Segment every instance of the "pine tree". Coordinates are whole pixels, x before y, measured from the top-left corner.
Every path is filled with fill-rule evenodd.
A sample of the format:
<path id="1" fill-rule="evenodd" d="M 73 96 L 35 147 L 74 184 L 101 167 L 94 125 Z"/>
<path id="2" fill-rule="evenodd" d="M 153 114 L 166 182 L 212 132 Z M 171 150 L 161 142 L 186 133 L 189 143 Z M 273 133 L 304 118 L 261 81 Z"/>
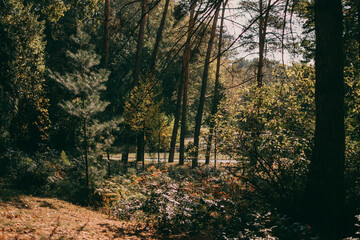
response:
<path id="1" fill-rule="evenodd" d="M 78 45 L 79 49 L 75 53 L 68 51 L 67 54 L 69 61 L 71 71 L 64 74 L 54 73 L 50 72 L 50 76 L 73 94 L 70 100 L 63 101 L 61 105 L 64 110 L 70 114 L 81 120 L 82 126 L 83 136 L 83 153 L 86 169 L 86 187 L 89 191 L 89 168 L 88 153 L 89 145 L 88 141 L 89 137 L 93 135 L 89 130 L 98 128 L 93 125 L 100 125 L 96 120 L 96 114 L 103 112 L 109 103 L 101 100 L 100 95 L 102 91 L 106 90 L 105 83 L 108 79 L 110 72 L 105 69 L 96 70 L 96 66 L 100 64 L 100 57 L 96 54 L 94 45 L 90 44 L 90 36 L 78 28 L 77 35 L 72 37 L 72 41 Z"/>

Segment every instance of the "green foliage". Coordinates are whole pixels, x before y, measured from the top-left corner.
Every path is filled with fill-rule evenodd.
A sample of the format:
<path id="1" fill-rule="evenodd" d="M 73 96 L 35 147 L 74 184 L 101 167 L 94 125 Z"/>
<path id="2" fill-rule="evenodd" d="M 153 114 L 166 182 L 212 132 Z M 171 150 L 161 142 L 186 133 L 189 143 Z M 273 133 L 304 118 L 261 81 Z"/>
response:
<path id="1" fill-rule="evenodd" d="M 292 236 L 295 240 L 301 236 L 308 238 L 314 235 L 306 225 L 292 221 L 289 217 L 276 213 L 266 212 L 266 206 L 261 210 L 254 203 L 246 199 L 246 192 L 241 180 L 225 172 L 214 174 L 208 169 L 201 170 L 197 169 L 187 173 L 181 169 L 158 167 L 151 166 L 144 172 L 138 175 L 119 176 L 106 182 L 98 191 L 102 195 L 117 196 L 118 200 L 112 207 L 110 216 L 120 219 L 141 222 L 147 222 L 157 228 L 160 235 L 164 238 L 181 235 L 185 239 L 191 236 L 205 236 L 210 239 L 226 239 L 230 238 L 247 239 L 276 239 L 281 236 Z"/>
<path id="2" fill-rule="evenodd" d="M 159 124 L 160 116 L 160 108 L 162 104 L 162 101 L 157 102 L 155 98 L 159 95 L 153 90 L 155 86 L 154 81 L 147 80 L 140 80 L 139 86 L 135 86 L 129 95 L 128 99 L 125 103 L 124 110 L 124 117 L 125 121 L 134 131 L 141 132 L 143 131 L 148 132 L 156 129 Z"/>
<path id="3" fill-rule="evenodd" d="M 108 103 L 100 100 L 100 91 L 106 90 L 104 83 L 106 82 L 110 73 L 106 70 L 102 69 L 95 71 L 92 69 L 96 66 L 100 64 L 100 58 L 96 53 L 93 45 L 89 44 L 90 37 L 84 32 L 78 29 L 78 35 L 72 38 L 73 41 L 81 47 L 76 53 L 67 52 L 67 54 L 73 69 L 71 73 L 66 73 L 65 75 L 61 75 L 58 73 L 54 73 L 50 72 L 52 78 L 59 82 L 73 94 L 72 100 L 64 101 L 62 107 L 70 114 L 82 119 L 92 118 L 96 114 L 105 110 Z"/>
<path id="4" fill-rule="evenodd" d="M 53 195 L 57 188 L 52 188 L 62 180 L 64 172 L 69 167 L 59 156 L 57 152 L 50 149 L 32 154 L 31 155 L 20 151 L 9 148 L 6 154 L 2 156 L 1 161 L 6 168 L 7 168 L 6 175 L 7 180 L 17 188 L 23 190 L 27 193 L 34 194 Z"/>
<path id="5" fill-rule="evenodd" d="M 277 202 L 282 198 L 283 207 L 292 201 L 284 200 L 290 198 L 297 201 L 296 197 L 302 189 L 304 183 L 303 179 L 309 162 L 315 123 L 314 88 L 314 68 L 303 65 L 295 65 L 286 69 L 279 67 L 274 69 L 273 80 L 261 88 L 257 88 L 254 84 L 250 84 L 238 90 L 233 90 L 227 94 L 238 97 L 228 97 L 218 115 L 218 137 L 220 151 L 238 161 L 238 171 L 241 176 L 245 176 L 249 183 L 258 188 L 268 200 Z"/>
<path id="6" fill-rule="evenodd" d="M 64 165 L 69 166 L 72 164 L 70 163 L 68 158 L 65 152 L 66 151 L 61 151 L 60 156 L 60 161 L 64 163 Z"/>
<path id="7" fill-rule="evenodd" d="M 360 101 L 359 78 L 359 70 L 353 66 L 345 67 L 345 87 L 346 95 L 345 99 L 346 113 L 345 119 L 346 153 L 345 163 L 346 165 L 345 177 L 346 189 L 346 200 L 349 213 L 350 212 L 355 213 L 359 212 L 360 208 L 358 201 L 360 197 L 360 190 L 359 186 L 360 178 L 360 118 L 360 110 L 359 105 Z"/>
<path id="8" fill-rule="evenodd" d="M 104 130 L 108 130 L 116 128 L 116 119 L 112 122 L 100 123 L 96 119 L 96 114 L 103 112 L 109 103 L 101 100 L 101 92 L 106 90 L 105 83 L 107 80 L 110 73 L 105 69 L 96 70 L 96 66 L 100 64 L 100 58 L 96 53 L 93 45 L 89 43 L 91 37 L 79 29 L 77 35 L 72 37 L 73 42 L 77 44 L 80 48 L 75 54 L 69 51 L 67 53 L 72 70 L 64 74 L 50 72 L 50 76 L 68 90 L 71 94 L 71 99 L 63 101 L 61 105 L 64 110 L 69 114 L 77 118 L 83 122 L 85 121 L 86 127 L 90 129 L 88 135 L 89 139 L 99 136 Z M 82 124 L 79 128 L 83 127 Z"/>
<path id="9" fill-rule="evenodd" d="M 45 65 L 45 58 L 44 51 L 45 49 L 44 22 L 38 20 L 38 16 L 33 12 L 31 4 L 25 5 L 23 1 L 12 1 L 8 1 L 1 10 L 0 23 L 0 28 L 4 35 L 1 41 L 1 55 L 5 56 L 5 61 L 2 70 L 0 86 L 3 95 L 2 99 L 4 108 L 1 108 L 1 115 L 9 116 L 1 120 L 8 129 L 12 137 L 19 146 L 29 151 L 33 151 L 37 148 L 37 144 L 48 138 L 47 130 L 50 125 L 48 114 L 48 100 L 45 95 L 45 81 L 44 77 Z"/>

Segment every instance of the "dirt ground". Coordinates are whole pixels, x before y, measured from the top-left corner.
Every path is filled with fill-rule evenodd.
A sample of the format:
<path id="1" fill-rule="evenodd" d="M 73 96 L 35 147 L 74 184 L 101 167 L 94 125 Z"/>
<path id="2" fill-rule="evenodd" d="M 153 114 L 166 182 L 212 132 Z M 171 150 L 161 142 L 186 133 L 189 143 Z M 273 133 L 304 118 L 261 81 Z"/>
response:
<path id="1" fill-rule="evenodd" d="M 82 207 L 71 204 L 67 202 L 55 199 L 35 197 L 20 195 L 9 199 L 0 201 L 0 240 L 15 239 L 29 240 L 34 239 L 114 239 L 157 239 L 153 237 L 153 230 L 134 222 L 125 222 L 108 219 L 107 215 Z"/>

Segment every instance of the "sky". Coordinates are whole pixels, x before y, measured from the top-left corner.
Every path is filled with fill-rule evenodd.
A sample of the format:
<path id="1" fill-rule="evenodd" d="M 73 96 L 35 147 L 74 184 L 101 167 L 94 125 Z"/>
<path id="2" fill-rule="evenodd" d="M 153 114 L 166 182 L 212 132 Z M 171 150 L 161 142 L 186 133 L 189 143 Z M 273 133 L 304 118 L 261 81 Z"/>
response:
<path id="1" fill-rule="evenodd" d="M 239 7 L 239 0 L 229 0 L 225 14 L 225 19 L 224 23 L 225 27 L 225 31 L 236 38 L 242 33 L 244 29 L 248 24 L 249 20 L 247 19 L 251 19 L 255 16 L 247 13 L 238 9 Z M 267 51 L 266 57 L 272 60 L 276 60 L 282 63 L 283 62 L 286 64 L 290 64 L 293 62 L 301 62 L 301 56 L 294 56 L 284 49 L 283 55 L 281 50 L 277 51 Z M 246 51 L 248 47 L 238 47 L 243 42 L 240 40 L 233 46 L 238 48 L 238 55 L 235 57 L 243 57 L 248 60 L 250 60 L 258 57 L 257 48 L 252 51 Z M 299 41 L 302 35 L 301 22 L 296 16 L 293 16 L 292 19 L 291 29 L 293 38 L 297 41 Z M 290 28 L 284 33 L 290 35 Z M 290 18 L 289 13 L 286 18 L 288 19 Z M 258 3 L 258 0 L 254 0 L 254 2 Z M 290 24 L 287 24 L 287 27 L 290 27 Z"/>

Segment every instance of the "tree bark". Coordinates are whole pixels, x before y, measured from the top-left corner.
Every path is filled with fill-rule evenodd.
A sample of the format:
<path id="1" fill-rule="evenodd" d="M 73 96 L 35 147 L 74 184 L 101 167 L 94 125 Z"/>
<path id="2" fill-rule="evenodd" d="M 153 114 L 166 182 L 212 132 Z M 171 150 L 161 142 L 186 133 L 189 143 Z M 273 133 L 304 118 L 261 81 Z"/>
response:
<path id="1" fill-rule="evenodd" d="M 128 162 L 129 148 L 129 144 L 128 142 L 130 138 L 130 132 L 129 134 L 130 128 L 127 124 L 125 127 L 123 138 L 124 149 L 122 151 L 122 160 L 121 160 L 123 164 L 125 174 L 127 172 Z"/>
<path id="2" fill-rule="evenodd" d="M 360 1 L 358 1 L 357 8 L 358 25 L 357 32 L 358 30 L 357 35 L 358 43 L 358 47 L 359 59 L 360 57 Z"/>
<path id="3" fill-rule="evenodd" d="M 223 27 L 224 23 L 225 9 L 227 2 L 227 0 L 223 4 L 223 9 L 221 18 L 220 29 L 219 39 L 218 46 L 218 53 L 217 58 L 216 73 L 214 91 L 214 95 L 211 108 L 210 121 L 210 127 L 208 139 L 207 144 L 206 155 L 205 160 L 205 164 L 209 164 L 210 162 L 210 158 L 212 142 L 213 134 L 214 132 L 215 122 L 214 118 L 218 108 L 219 100 L 219 91 L 220 83 L 219 78 L 220 76 L 221 58 L 222 41 L 223 35 Z"/>
<path id="4" fill-rule="evenodd" d="M 144 171 L 145 167 L 144 161 L 145 143 L 145 139 L 144 141 L 145 133 L 143 129 L 139 134 L 137 138 L 137 161 L 136 165 L 139 162 L 143 163 L 142 164 L 142 168 Z"/>
<path id="5" fill-rule="evenodd" d="M 140 27 L 138 37 L 136 54 L 136 58 L 134 70 L 133 81 L 133 86 L 137 86 L 138 84 L 139 77 L 140 73 L 141 61 L 143 47 L 144 37 L 145 27 L 146 23 L 147 7 L 147 0 L 142 0 L 141 10 L 141 14 Z"/>
<path id="6" fill-rule="evenodd" d="M 152 79 L 154 76 L 156 65 L 159 47 L 162 40 L 163 32 L 165 24 L 167 14 L 170 1 L 171 0 L 166 0 L 162 16 L 160 23 L 160 25 L 157 32 L 156 39 L 152 55 L 152 58 L 150 68 L 150 78 Z"/>
<path id="7" fill-rule="evenodd" d="M 267 7 L 268 8 L 264 18 L 264 12 L 263 14 L 264 9 L 263 4 L 263 0 L 259 0 L 259 10 L 260 14 L 259 21 L 259 58 L 258 63 L 257 80 L 257 84 L 260 88 L 263 84 L 263 76 L 264 56 L 265 52 L 266 34 L 267 24 L 269 16 L 270 8 L 271 4 L 271 0 L 269 0 Z"/>
<path id="8" fill-rule="evenodd" d="M 109 149 L 106 150 L 108 165 L 108 178 L 110 178 L 111 174 L 111 163 Z"/>
<path id="9" fill-rule="evenodd" d="M 142 0 L 141 11 L 141 17 L 140 26 L 137 45 L 136 58 L 134 73 L 134 75 L 133 86 L 137 86 L 139 81 L 140 70 L 141 64 L 142 53 L 144 38 L 145 29 L 147 13 L 147 0 Z M 139 162 L 144 162 L 144 148 L 145 144 L 144 139 L 144 132 L 140 132 L 137 139 L 137 154 L 136 161 Z M 138 151 L 142 151 L 141 153 Z"/>
<path id="10" fill-rule="evenodd" d="M 216 8 L 215 14 L 211 31 L 211 33 L 206 54 L 204 69 L 202 80 L 202 83 L 200 96 L 199 105 L 196 117 L 195 126 L 194 141 L 194 145 L 195 151 L 194 156 L 192 160 L 192 169 L 198 166 L 199 141 L 201 125 L 202 123 L 202 117 L 205 100 L 206 91 L 208 78 L 208 73 L 210 62 L 210 57 L 212 52 L 212 48 L 216 31 L 216 26 L 220 8 L 220 2 L 219 2 L 217 7 Z"/>
<path id="11" fill-rule="evenodd" d="M 89 204 L 89 196 L 90 192 L 89 187 L 89 171 L 88 154 L 88 150 L 87 137 L 87 133 L 86 118 L 84 118 L 83 121 L 84 140 L 84 153 L 86 173 L 85 172 L 85 176 L 86 183 L 87 198 Z"/>
<path id="12" fill-rule="evenodd" d="M 183 92 L 183 86 L 184 82 L 182 77 L 181 75 L 179 86 L 177 98 L 177 100 L 175 112 L 175 118 L 174 123 L 170 145 L 169 157 L 168 161 L 169 163 L 174 162 L 175 148 L 177 135 L 180 119 L 181 103 Z"/>
<path id="13" fill-rule="evenodd" d="M 191 39 L 192 33 L 190 33 L 190 32 L 193 27 L 195 21 L 194 18 L 194 14 L 196 3 L 191 4 L 190 15 L 188 29 L 188 34 L 187 39 L 185 44 L 185 48 L 183 58 L 182 69 L 178 92 L 177 99 L 177 103 L 175 113 L 174 127 L 173 128 L 171 141 L 170 145 L 169 158 L 168 162 L 173 162 L 174 160 L 176 140 L 180 121 L 181 113 L 181 109 L 184 90 L 184 85 L 186 77 L 187 75 L 187 79 L 189 74 L 188 72 L 188 65 L 190 60 L 191 44 Z M 183 160 L 182 162 L 179 158 L 179 164 L 183 166 Z"/>
<path id="14" fill-rule="evenodd" d="M 179 161 L 179 165 L 183 165 L 184 164 L 185 156 L 185 145 L 184 145 L 186 129 L 186 125 L 187 103 L 187 97 L 189 78 L 189 63 L 191 56 L 191 38 L 193 34 L 193 29 L 195 24 L 194 11 L 195 13 L 196 2 L 193 2 L 191 6 L 190 12 L 190 16 L 188 29 L 188 33 L 187 40 L 184 53 L 183 66 L 183 77 L 182 77 L 184 82 L 183 86 L 183 96 L 182 101 L 183 99 L 182 108 L 181 130 L 180 137 L 180 142 Z"/>
<path id="15" fill-rule="evenodd" d="M 315 22 L 316 44 L 315 58 L 316 80 L 315 90 L 316 116 L 315 142 L 311 160 L 306 197 L 308 206 L 307 211 L 309 221 L 319 230 L 321 239 L 340 239 L 343 230 L 344 214 L 344 164 L 345 154 L 344 119 L 344 79 L 343 72 L 344 68 L 343 49 L 343 41 L 342 37 L 343 29 L 341 0 L 315 0 Z"/>
<path id="16" fill-rule="evenodd" d="M 106 66 L 108 65 L 109 57 L 109 49 L 110 31 L 110 0 L 105 0 L 105 17 L 104 34 L 104 65 Z"/>

